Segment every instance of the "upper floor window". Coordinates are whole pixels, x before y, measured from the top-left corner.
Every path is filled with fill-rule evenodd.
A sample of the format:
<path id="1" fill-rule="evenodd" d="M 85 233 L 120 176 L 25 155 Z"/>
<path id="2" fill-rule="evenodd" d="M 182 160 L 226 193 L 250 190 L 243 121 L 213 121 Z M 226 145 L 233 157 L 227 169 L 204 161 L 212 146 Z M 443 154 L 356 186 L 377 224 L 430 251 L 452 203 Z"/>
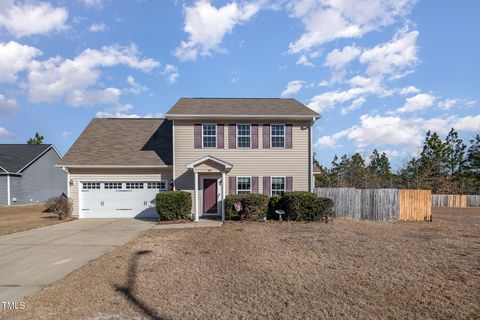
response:
<path id="1" fill-rule="evenodd" d="M 214 124 L 203 124 L 202 133 L 203 131 L 203 148 L 216 148 L 217 144 L 217 126 Z"/>
<path id="2" fill-rule="evenodd" d="M 251 125 L 249 124 L 238 124 L 237 127 L 237 146 L 240 148 L 250 148 L 251 146 Z"/>
<path id="3" fill-rule="evenodd" d="M 246 194 L 251 193 L 251 177 L 237 177 L 237 193 L 240 194 Z"/>
<path id="4" fill-rule="evenodd" d="M 272 124 L 271 127 L 271 144 L 272 148 L 281 148 L 285 147 L 285 125 L 283 124 Z"/>
<path id="5" fill-rule="evenodd" d="M 271 180 L 271 190 L 272 196 L 277 195 L 282 196 L 285 192 L 285 177 L 272 177 Z"/>

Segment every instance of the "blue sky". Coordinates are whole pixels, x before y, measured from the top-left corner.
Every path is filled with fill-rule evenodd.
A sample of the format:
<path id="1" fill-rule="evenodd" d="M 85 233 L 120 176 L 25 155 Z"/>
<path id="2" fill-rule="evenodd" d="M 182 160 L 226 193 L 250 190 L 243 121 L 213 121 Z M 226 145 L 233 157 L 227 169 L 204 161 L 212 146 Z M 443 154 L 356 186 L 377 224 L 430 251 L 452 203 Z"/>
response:
<path id="1" fill-rule="evenodd" d="M 399 167 L 418 151 L 426 130 L 431 129 L 445 135 L 454 126 L 466 140 L 480 131 L 480 44 L 478 40 L 480 1 L 344 0 L 147 1 L 80 0 L 68 1 L 24 1 L 0 0 L 0 143 L 23 143 L 37 131 L 45 136 L 45 142 L 54 144 L 64 154 L 92 117 L 160 117 L 181 97 L 293 97 L 320 113 L 322 117 L 314 126 L 315 151 L 320 162 L 328 165 L 335 154 L 370 153 L 373 148 L 388 152 L 395 167 Z"/>

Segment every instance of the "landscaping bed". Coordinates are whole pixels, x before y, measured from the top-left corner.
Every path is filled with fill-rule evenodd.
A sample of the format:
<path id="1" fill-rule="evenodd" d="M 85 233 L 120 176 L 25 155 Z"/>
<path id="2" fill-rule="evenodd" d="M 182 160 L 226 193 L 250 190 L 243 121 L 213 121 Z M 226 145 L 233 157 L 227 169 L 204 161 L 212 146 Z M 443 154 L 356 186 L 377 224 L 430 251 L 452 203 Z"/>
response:
<path id="1" fill-rule="evenodd" d="M 1 319 L 255 319 L 478 319 L 480 314 L 479 296 L 480 280 L 480 209 L 433 208 L 433 222 L 408 222 L 388 223 L 336 220 L 332 223 L 314 222 L 228 222 L 221 228 L 203 228 L 168 230 L 149 230 L 127 244 L 92 262 L 26 300 L 26 309 L 22 311 L 10 311 L 0 314 Z"/>
<path id="2" fill-rule="evenodd" d="M 45 212 L 45 205 L 13 205 L 11 206 L 0 206 L 0 235 L 13 233 L 50 225 L 62 222 L 68 221 L 68 219 L 64 220 L 59 220 L 58 216 L 54 215 L 51 213 Z"/>

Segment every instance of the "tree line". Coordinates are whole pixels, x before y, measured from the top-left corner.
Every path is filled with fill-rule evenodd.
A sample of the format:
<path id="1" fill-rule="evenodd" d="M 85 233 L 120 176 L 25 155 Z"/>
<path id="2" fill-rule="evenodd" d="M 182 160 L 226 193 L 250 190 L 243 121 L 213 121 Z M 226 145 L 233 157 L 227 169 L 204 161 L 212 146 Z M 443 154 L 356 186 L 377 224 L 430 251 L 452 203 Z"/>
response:
<path id="1" fill-rule="evenodd" d="M 443 141 L 436 132 L 427 131 L 421 152 L 418 157 L 411 158 L 404 166 L 393 172 L 391 166 L 390 161 L 386 153 L 374 149 L 368 159 L 368 163 L 360 153 L 356 153 L 350 156 L 344 155 L 339 158 L 335 155 L 330 168 L 321 165 L 314 159 L 320 170 L 320 174 L 315 176 L 315 183 L 317 187 L 344 187 L 367 188 L 393 188 L 430 189 L 433 193 L 456 194 L 480 194 L 480 134 L 477 134 L 465 144 L 453 127 Z"/>

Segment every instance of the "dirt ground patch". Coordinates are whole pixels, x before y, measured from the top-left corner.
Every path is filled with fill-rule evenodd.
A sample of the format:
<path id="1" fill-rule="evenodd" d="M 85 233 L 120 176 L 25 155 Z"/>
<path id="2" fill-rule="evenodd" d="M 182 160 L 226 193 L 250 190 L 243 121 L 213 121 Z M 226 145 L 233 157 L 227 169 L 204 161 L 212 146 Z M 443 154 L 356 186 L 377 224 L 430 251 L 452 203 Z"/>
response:
<path id="1" fill-rule="evenodd" d="M 63 222 L 50 213 L 44 212 L 46 206 L 42 205 L 15 205 L 11 206 L 0 206 L 0 235 L 13 233 L 58 223 Z"/>
<path id="2" fill-rule="evenodd" d="M 94 261 L 26 300 L 26 310 L 1 313 L 1 319 L 255 319 L 480 319 L 480 209 L 434 209 L 434 222 L 398 223 L 358 222 L 336 220 L 332 223 L 226 223 L 223 228 L 167 230 L 149 230 L 127 244 Z"/>

